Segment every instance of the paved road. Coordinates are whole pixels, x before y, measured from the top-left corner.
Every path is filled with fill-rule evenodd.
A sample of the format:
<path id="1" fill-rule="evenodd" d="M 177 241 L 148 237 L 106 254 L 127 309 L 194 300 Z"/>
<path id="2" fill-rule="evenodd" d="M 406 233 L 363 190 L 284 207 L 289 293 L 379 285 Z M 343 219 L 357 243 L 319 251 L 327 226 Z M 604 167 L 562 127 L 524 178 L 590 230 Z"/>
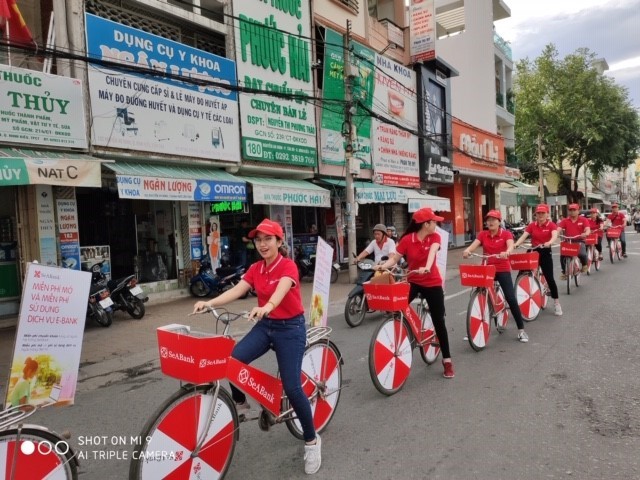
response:
<path id="1" fill-rule="evenodd" d="M 505 334 L 492 336 L 487 350 L 475 354 L 464 339 L 467 295 L 450 268 L 447 292 L 447 321 L 456 369 L 455 380 L 443 380 L 439 363 L 427 368 L 415 354 L 411 377 L 403 390 L 391 398 L 382 396 L 372 387 L 367 364 L 369 341 L 380 317 L 369 319 L 360 328 L 348 329 L 341 315 L 341 305 L 334 303 L 330 309 L 330 325 L 344 358 L 344 387 L 336 416 L 323 436 L 323 466 L 315 479 L 358 478 L 388 479 L 407 478 L 457 479 L 640 478 L 638 449 L 640 433 L 640 361 L 637 320 L 637 269 L 640 262 L 640 235 L 629 234 L 629 258 L 622 264 L 603 264 L 603 270 L 584 280 L 583 285 L 569 296 L 561 293 L 565 315 L 559 318 L 545 311 L 537 321 L 526 326 L 532 340 L 527 344 L 517 343 L 512 319 Z M 88 329 L 85 348 L 105 348 L 103 353 L 83 352 L 83 361 L 102 355 L 106 359 L 94 365 L 111 365 L 118 360 L 130 368 L 124 377 L 88 377 L 92 365 L 86 363 L 75 406 L 54 412 L 42 411 L 36 420 L 58 430 L 71 429 L 73 441 L 86 456 L 80 478 L 106 480 L 127 478 L 128 460 L 122 459 L 132 448 L 131 436 L 138 435 L 151 412 L 177 388 L 177 382 L 162 377 L 152 365 L 139 369 L 138 349 L 124 346 L 123 335 L 154 344 L 153 334 L 136 330 L 143 324 L 164 324 L 170 307 L 152 310 L 142 323 L 123 319 L 110 329 Z M 263 434 L 255 423 L 243 424 L 228 479 L 302 478 L 302 447 L 283 426 Z M 107 435 L 106 445 L 87 446 L 88 438 Z M 175 301 L 176 311 L 187 312 L 192 300 Z M 95 460 L 94 455 L 120 456 L 109 460 Z M 259 364 L 268 368 L 274 361 L 269 357 Z M 119 350 L 118 359 L 111 358 L 108 350 Z M 337 288 L 349 290 L 346 283 Z"/>

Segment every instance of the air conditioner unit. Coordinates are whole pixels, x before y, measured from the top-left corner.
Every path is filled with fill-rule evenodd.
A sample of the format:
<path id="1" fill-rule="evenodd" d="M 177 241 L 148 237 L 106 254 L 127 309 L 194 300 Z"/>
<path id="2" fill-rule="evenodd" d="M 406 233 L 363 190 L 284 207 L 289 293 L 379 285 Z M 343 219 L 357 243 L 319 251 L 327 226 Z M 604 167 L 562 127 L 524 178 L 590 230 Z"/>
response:
<path id="1" fill-rule="evenodd" d="M 348 169 L 350 174 L 356 176 L 360 174 L 360 159 L 359 159 L 355 157 L 351 157 L 349 160 L 349 167 Z"/>

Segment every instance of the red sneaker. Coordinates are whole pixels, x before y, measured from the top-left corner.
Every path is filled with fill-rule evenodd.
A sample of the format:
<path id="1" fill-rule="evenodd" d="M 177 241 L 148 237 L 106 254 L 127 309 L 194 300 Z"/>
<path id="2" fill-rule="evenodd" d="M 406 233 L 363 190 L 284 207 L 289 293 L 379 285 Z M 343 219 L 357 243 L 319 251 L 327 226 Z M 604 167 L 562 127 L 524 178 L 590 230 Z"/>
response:
<path id="1" fill-rule="evenodd" d="M 455 377 L 455 374 L 453 365 L 451 361 L 447 362 L 442 361 L 444 369 L 443 376 L 445 378 L 450 379 Z"/>

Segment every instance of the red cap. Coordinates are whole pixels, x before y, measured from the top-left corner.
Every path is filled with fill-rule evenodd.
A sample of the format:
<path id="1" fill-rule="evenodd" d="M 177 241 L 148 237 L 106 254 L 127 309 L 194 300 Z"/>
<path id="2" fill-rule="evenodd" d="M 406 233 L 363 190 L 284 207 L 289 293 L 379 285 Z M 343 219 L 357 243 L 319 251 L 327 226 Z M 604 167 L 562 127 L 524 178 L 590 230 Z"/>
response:
<path id="1" fill-rule="evenodd" d="M 611 207 L 612 208 L 619 208 L 619 205 L 617 203 L 613 203 Z"/>
<path id="2" fill-rule="evenodd" d="M 540 204 L 536 207 L 535 212 L 536 213 L 549 213 L 550 210 L 548 205 L 544 204 Z"/>
<path id="3" fill-rule="evenodd" d="M 485 215 L 485 219 L 489 217 L 495 218 L 499 220 L 502 220 L 502 217 L 500 211 L 493 209 L 495 210 L 491 210 Z"/>
<path id="4" fill-rule="evenodd" d="M 580 208 L 580 207 L 577 203 L 573 203 L 568 205 L 568 210 L 579 210 Z"/>
<path id="5" fill-rule="evenodd" d="M 436 220 L 434 221 L 440 222 L 444 220 L 444 217 L 436 216 L 431 208 L 421 208 L 413 214 L 412 219 L 417 223 L 423 223 L 429 221 Z"/>
<path id="6" fill-rule="evenodd" d="M 282 228 L 280 224 L 269 219 L 264 219 L 257 227 L 249 232 L 248 238 L 253 239 L 257 235 L 258 231 L 267 235 L 273 235 L 281 239 L 285 238 L 284 237 L 284 233 Z"/>
<path id="7" fill-rule="evenodd" d="M 596 208 L 591 208 L 590 211 L 590 213 L 598 213 L 598 209 Z"/>

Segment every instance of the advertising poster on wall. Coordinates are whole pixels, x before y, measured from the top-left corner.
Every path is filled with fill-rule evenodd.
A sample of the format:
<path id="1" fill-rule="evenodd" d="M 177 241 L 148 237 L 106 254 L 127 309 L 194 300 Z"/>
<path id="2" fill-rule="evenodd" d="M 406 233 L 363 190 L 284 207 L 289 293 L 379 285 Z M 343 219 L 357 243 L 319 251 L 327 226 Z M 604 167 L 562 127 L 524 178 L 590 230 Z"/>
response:
<path id="1" fill-rule="evenodd" d="M 420 187 L 419 168 L 419 150 L 418 137 L 408 131 L 418 131 L 417 115 L 416 75 L 414 71 L 385 57 L 377 55 L 376 60 L 374 103 L 374 111 L 382 117 L 391 120 L 385 123 L 379 119 L 373 119 L 372 135 L 373 139 L 372 156 L 374 172 L 373 182 L 382 184 L 416 188 Z"/>
<path id="2" fill-rule="evenodd" d="M 57 255 L 55 225 L 54 204 L 53 200 L 52 187 L 48 185 L 36 185 L 35 188 L 37 207 L 38 230 L 39 246 L 39 262 L 44 265 L 57 265 Z"/>
<path id="3" fill-rule="evenodd" d="M 285 243 L 288 249 L 290 259 L 295 257 L 293 237 L 292 218 L 291 207 L 283 205 L 270 205 L 270 219 L 277 222 L 282 226 L 285 236 Z"/>
<path id="4" fill-rule="evenodd" d="M 333 259 L 333 248 L 319 236 L 316 251 L 314 276 L 311 303 L 309 314 L 309 322 L 311 326 L 327 326 L 329 299 L 330 281 Z"/>
<path id="5" fill-rule="evenodd" d="M 110 246 L 106 245 L 100 245 L 98 246 L 84 246 L 80 247 L 81 269 L 82 271 L 93 272 L 94 268 L 105 276 L 107 280 L 111 280 L 111 263 Z"/>
<path id="6" fill-rule="evenodd" d="M 220 240 L 221 236 L 220 225 L 220 218 L 217 216 L 210 216 L 209 219 L 208 235 L 206 240 L 210 259 L 212 267 L 214 270 L 219 267 L 221 252 L 221 245 Z"/>
<path id="7" fill-rule="evenodd" d="M 435 58 L 436 35 L 435 0 L 411 0 L 409 16 L 410 26 L 410 54 L 412 63 L 431 60 Z"/>
<path id="8" fill-rule="evenodd" d="M 129 69 L 126 74 L 111 67 L 89 63 L 88 73 L 92 115 L 92 138 L 95 145 L 236 162 L 240 161 L 237 92 L 233 89 L 237 84 L 234 61 L 90 14 L 85 14 L 88 57 L 127 65 Z M 161 75 L 130 73 L 132 64 L 142 69 L 158 71 Z M 183 81 L 192 78 L 194 82 Z"/>
<path id="9" fill-rule="evenodd" d="M 63 200 L 56 200 L 57 210 L 59 239 L 60 245 L 61 263 L 64 268 L 79 270 L 81 269 L 80 258 L 80 249 L 78 225 L 78 217 L 76 200 Z"/>
<path id="10" fill-rule="evenodd" d="M 81 353 L 88 297 L 91 277 L 90 273 L 30 263 L 27 267 L 24 283 L 18 326 L 5 403 L 7 407 L 23 404 L 36 405 L 55 403 L 59 405 L 73 405 L 76 387 Z"/>
<path id="11" fill-rule="evenodd" d="M 307 99 L 313 94 L 310 2 L 267 2 L 260 0 L 234 0 L 233 4 L 236 53 L 239 85 L 257 91 L 273 92 L 277 95 L 264 95 L 242 92 L 240 96 L 242 139 L 242 155 L 244 159 L 303 166 L 316 166 L 316 138 L 315 105 Z"/>
<path id="12" fill-rule="evenodd" d="M 191 253 L 191 260 L 200 260 L 203 255 L 202 230 L 201 205 L 195 202 L 190 202 L 188 205 L 188 216 L 189 234 Z"/>
<path id="13" fill-rule="evenodd" d="M 342 133 L 344 120 L 343 102 L 345 97 L 343 35 L 327 28 L 325 32 L 325 45 L 323 87 L 323 95 L 327 108 L 322 108 L 321 131 L 321 158 L 324 163 L 343 165 L 345 158 L 345 138 Z M 352 62 L 355 67 L 353 73 L 357 79 L 353 89 L 353 99 L 371 109 L 373 105 L 375 58 L 374 51 L 356 42 L 351 42 L 352 52 Z M 371 115 L 359 105 L 355 114 L 356 120 L 356 144 L 354 149 L 353 156 L 361 160 L 361 168 L 371 168 Z M 332 105 L 332 100 L 337 102 Z"/>
<path id="14" fill-rule="evenodd" d="M 0 142 L 86 149 L 87 144 L 82 83 L 79 79 L 47 74 L 33 70 L 22 69 L 8 65 L 0 65 L 0 75 L 3 85 L 3 93 L 0 97 Z"/>

